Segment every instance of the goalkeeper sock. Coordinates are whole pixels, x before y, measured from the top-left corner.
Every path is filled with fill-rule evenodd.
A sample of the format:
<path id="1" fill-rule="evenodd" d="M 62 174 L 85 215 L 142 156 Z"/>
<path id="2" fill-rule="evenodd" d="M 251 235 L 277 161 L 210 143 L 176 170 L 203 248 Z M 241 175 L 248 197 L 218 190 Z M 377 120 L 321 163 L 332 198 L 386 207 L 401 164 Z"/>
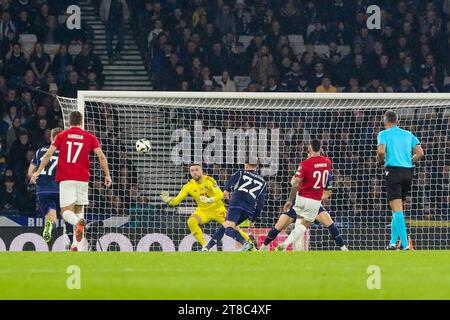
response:
<path id="1" fill-rule="evenodd" d="M 199 225 L 199 223 L 197 219 L 193 217 L 190 217 L 188 220 L 188 226 L 191 232 L 191 233 L 202 247 L 205 247 L 206 243 L 206 240 L 204 239 L 203 232 Z"/>
<path id="2" fill-rule="evenodd" d="M 273 227 L 268 233 L 265 240 L 264 241 L 264 245 L 267 246 L 277 237 L 280 232 L 280 231 Z"/>
<path id="3" fill-rule="evenodd" d="M 403 249 L 407 248 L 409 244 L 408 243 L 408 237 L 407 233 L 406 224 L 403 213 L 402 211 L 396 211 L 398 212 L 394 212 L 394 218 L 396 229 L 400 238 L 402 246 Z"/>
<path id="4" fill-rule="evenodd" d="M 230 237 L 232 238 L 243 245 L 247 242 L 246 241 L 244 237 L 242 236 L 240 232 L 231 227 L 227 227 L 225 231 L 225 234 Z"/>
<path id="5" fill-rule="evenodd" d="M 62 216 L 64 220 L 72 225 L 77 225 L 79 221 L 79 219 L 76 214 L 72 211 L 71 210 L 67 210 L 63 212 Z"/>
<path id="6" fill-rule="evenodd" d="M 216 231 L 213 235 L 211 240 L 210 240 L 206 246 L 206 249 L 210 250 L 212 248 L 216 245 L 218 241 L 222 239 L 225 233 L 225 228 L 222 224 Z"/>
<path id="7" fill-rule="evenodd" d="M 391 235 L 390 246 L 396 246 L 397 244 L 397 240 L 399 235 L 397 230 L 396 223 L 396 218 L 394 214 L 393 214 L 392 218 L 391 227 Z"/>
<path id="8" fill-rule="evenodd" d="M 328 228 L 331 238 L 335 241 L 336 245 L 340 248 L 344 246 L 344 242 L 340 233 L 338 229 L 335 225 L 335 222 L 328 227 Z"/>

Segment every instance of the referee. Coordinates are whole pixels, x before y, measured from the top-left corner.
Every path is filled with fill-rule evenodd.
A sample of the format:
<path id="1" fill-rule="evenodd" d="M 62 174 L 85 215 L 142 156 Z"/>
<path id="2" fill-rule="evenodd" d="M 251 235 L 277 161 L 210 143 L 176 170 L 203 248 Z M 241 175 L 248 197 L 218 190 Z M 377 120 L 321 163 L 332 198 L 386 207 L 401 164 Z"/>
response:
<path id="1" fill-rule="evenodd" d="M 385 176 L 387 196 L 393 215 L 391 227 L 391 239 L 387 250 L 396 250 L 396 242 L 399 237 L 401 241 L 401 246 L 403 250 L 409 250 L 408 237 L 403 211 L 403 203 L 406 199 L 411 189 L 414 165 L 423 157 L 424 153 L 419 140 L 414 134 L 398 127 L 398 117 L 395 111 L 389 110 L 384 114 L 384 126 L 386 130 L 380 132 L 378 136 L 378 144 L 377 157 L 380 164 L 385 166 L 386 170 Z"/>

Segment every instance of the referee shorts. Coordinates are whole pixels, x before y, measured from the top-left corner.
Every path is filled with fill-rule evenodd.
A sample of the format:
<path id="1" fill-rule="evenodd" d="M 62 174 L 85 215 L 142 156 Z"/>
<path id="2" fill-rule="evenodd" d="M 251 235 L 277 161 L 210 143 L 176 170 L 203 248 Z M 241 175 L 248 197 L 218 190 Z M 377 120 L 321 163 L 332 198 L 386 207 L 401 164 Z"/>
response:
<path id="1" fill-rule="evenodd" d="M 404 202 L 410 193 L 413 180 L 413 168 L 395 167 L 387 167 L 385 176 L 386 184 L 386 189 L 388 201 L 398 199 L 402 199 Z"/>

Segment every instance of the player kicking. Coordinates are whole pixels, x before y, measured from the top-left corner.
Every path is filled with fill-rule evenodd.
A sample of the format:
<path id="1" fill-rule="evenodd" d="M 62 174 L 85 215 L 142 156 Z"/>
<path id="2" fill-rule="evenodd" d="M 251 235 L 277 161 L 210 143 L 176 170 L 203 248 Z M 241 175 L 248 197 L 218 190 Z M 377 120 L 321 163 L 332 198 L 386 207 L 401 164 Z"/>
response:
<path id="1" fill-rule="evenodd" d="M 311 141 L 308 150 L 309 157 L 300 163 L 297 171 L 291 181 L 291 191 L 288 200 L 284 206 L 283 210 L 286 214 L 291 209 L 295 199 L 294 210 L 301 219 L 297 219 L 294 230 L 290 234 L 288 238 L 276 249 L 284 250 L 290 245 L 297 242 L 299 239 L 303 239 L 306 230 L 310 228 L 312 224 L 316 219 L 319 212 L 324 191 L 326 187 L 331 170 L 331 162 L 328 158 L 321 155 L 321 141 L 315 139 Z"/>
<path id="2" fill-rule="evenodd" d="M 57 170 L 58 158 L 59 153 L 57 150 L 51 158 L 49 163 L 45 169 L 41 174 L 36 184 L 36 193 L 40 212 L 45 216 L 45 225 L 43 233 L 43 237 L 46 242 L 50 242 L 52 238 L 52 232 L 55 227 L 56 229 L 57 215 L 60 211 L 59 200 L 59 185 L 55 180 Z M 38 149 L 28 169 L 28 177 L 31 178 L 38 168 L 43 157 L 48 150 L 50 146 L 49 146 Z M 51 140 L 54 141 L 56 137 L 63 130 L 60 128 L 51 129 Z M 68 232 L 70 239 L 72 233 Z"/>
<path id="3" fill-rule="evenodd" d="M 46 168 L 55 152 L 59 149 L 59 157 L 56 181 L 59 182 L 60 196 L 60 205 L 63 219 L 71 225 L 76 226 L 75 233 L 75 240 L 79 243 L 83 239 L 86 222 L 84 218 L 84 206 L 89 204 L 88 195 L 88 185 L 90 177 L 90 167 L 89 154 L 93 150 L 99 160 L 100 165 L 105 175 L 104 185 L 109 188 L 112 182 L 108 166 L 107 160 L 96 137 L 92 134 L 82 129 L 83 117 L 79 111 L 70 112 L 69 119 L 70 128 L 60 133 L 50 147 L 43 157 L 37 170 L 33 175 L 31 179 L 32 184 L 36 182 L 45 168 Z"/>
<path id="4" fill-rule="evenodd" d="M 197 204 L 197 208 L 188 219 L 187 224 L 192 234 L 201 246 L 203 251 L 205 250 L 206 241 L 203 235 L 203 232 L 199 225 L 208 223 L 212 221 L 222 224 L 225 222 L 226 212 L 227 212 L 223 202 L 224 195 L 215 180 L 211 177 L 204 174 L 201 164 L 192 164 L 190 167 L 190 174 L 192 178 L 188 183 L 184 185 L 178 195 L 174 198 L 170 197 L 168 192 L 162 192 L 160 197 L 163 202 L 170 206 L 177 206 L 188 196 L 192 197 Z M 249 236 L 242 232 L 242 236 L 249 240 Z"/>
<path id="5" fill-rule="evenodd" d="M 272 241 L 277 237 L 279 233 L 286 229 L 289 225 L 296 222 L 297 218 L 297 214 L 292 207 L 287 213 L 282 212 L 278 221 L 274 227 L 270 230 L 265 239 L 263 244 L 260 249 L 261 251 L 265 251 L 269 250 L 269 246 Z M 315 221 L 320 223 L 328 229 L 330 236 L 335 242 L 338 247 L 343 251 L 349 251 L 345 244 L 340 233 L 338 228 L 335 225 L 330 215 L 322 205 L 321 205 L 317 216 Z M 330 197 L 332 190 L 333 176 L 334 175 L 330 174 L 322 197 L 322 201 L 327 199 Z M 281 247 L 276 249 L 280 250 L 284 248 Z"/>
<path id="6" fill-rule="evenodd" d="M 245 163 L 244 170 L 240 170 L 232 175 L 226 184 L 224 194 L 225 198 L 230 200 L 230 202 L 225 223 L 217 230 L 206 247 L 209 250 L 216 245 L 217 241 L 221 240 L 225 234 L 243 245 L 242 251 L 256 250 L 253 243 L 243 237 L 238 226 L 245 221 L 249 220 L 253 222 L 257 220 L 263 208 L 267 189 L 267 185 L 263 177 L 256 173 L 257 165 L 255 164 Z M 230 191 L 232 194 L 230 199 Z"/>

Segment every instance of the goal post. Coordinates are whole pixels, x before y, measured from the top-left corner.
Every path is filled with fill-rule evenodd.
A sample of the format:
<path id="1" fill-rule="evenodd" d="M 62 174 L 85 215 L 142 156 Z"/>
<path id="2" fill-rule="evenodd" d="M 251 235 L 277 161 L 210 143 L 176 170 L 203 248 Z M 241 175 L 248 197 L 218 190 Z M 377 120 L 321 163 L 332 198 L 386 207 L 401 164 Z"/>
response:
<path id="1" fill-rule="evenodd" d="M 90 186 L 90 204 L 86 209 L 86 217 L 92 224 L 86 234 L 91 250 L 154 251 L 188 251 L 196 249 L 195 239 L 189 233 L 187 219 L 195 209 L 195 204 L 188 198 L 176 207 L 168 207 L 160 201 L 159 194 L 164 190 L 174 197 L 189 179 L 189 163 L 202 163 L 205 174 L 212 176 L 221 187 L 234 170 L 241 168 L 246 157 L 259 161 L 261 174 L 268 180 L 269 192 L 260 221 L 244 229 L 261 243 L 266 233 L 276 222 L 288 194 L 289 182 L 299 162 L 305 158 L 308 141 L 313 138 L 321 139 L 327 156 L 332 160 L 335 182 L 331 199 L 323 203 L 341 232 L 350 250 L 380 250 L 386 247 L 390 233 L 390 212 L 384 191 L 383 170 L 376 162 L 377 134 L 382 128 L 382 118 L 385 110 L 392 109 L 399 114 L 400 126 L 412 131 L 419 137 L 426 155 L 415 169 L 414 187 L 404 209 L 410 235 L 416 249 L 450 249 L 450 217 L 449 207 L 450 161 L 450 94 L 363 94 L 267 93 L 177 92 L 79 91 L 77 99 L 58 97 L 65 119 L 71 111 L 77 110 L 85 114 L 85 129 L 95 134 L 99 139 L 110 163 L 113 180 L 113 187 L 107 191 L 102 185 L 103 175 L 97 162 L 93 158 L 92 179 Z M 309 234 L 309 250 L 332 250 L 336 248 L 325 227 L 315 224 Z M 142 154 L 135 151 L 135 141 L 147 138 L 153 146 L 149 153 Z M 234 241 L 225 237 L 218 250 L 232 251 L 238 249 Z M 201 225 L 207 239 L 217 227 L 216 223 Z M 286 236 L 283 232 L 277 240 Z"/>

